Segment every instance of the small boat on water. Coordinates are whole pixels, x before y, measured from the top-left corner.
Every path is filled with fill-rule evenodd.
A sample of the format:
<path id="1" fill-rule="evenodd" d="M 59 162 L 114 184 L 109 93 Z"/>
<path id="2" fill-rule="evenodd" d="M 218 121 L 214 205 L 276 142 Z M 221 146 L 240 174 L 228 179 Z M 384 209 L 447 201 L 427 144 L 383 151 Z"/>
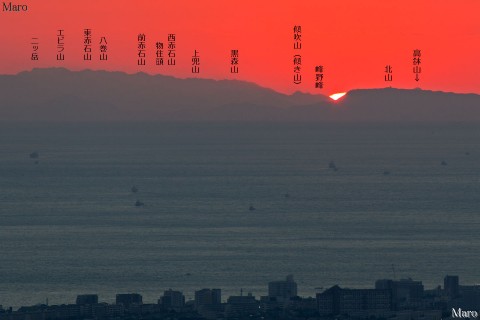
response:
<path id="1" fill-rule="evenodd" d="M 256 210 L 254 206 L 250 205 L 249 207 L 249 211 L 253 211 Z"/>
<path id="2" fill-rule="evenodd" d="M 443 166 L 447 166 L 448 165 L 446 161 L 442 161 L 441 164 Z"/>
<path id="3" fill-rule="evenodd" d="M 329 168 L 332 169 L 336 169 L 337 168 L 334 162 L 332 161 L 330 161 L 329 164 Z"/>
<path id="4" fill-rule="evenodd" d="M 138 200 L 135 202 L 135 207 L 140 207 L 144 206 L 144 203 Z"/>
<path id="5" fill-rule="evenodd" d="M 33 151 L 35 152 L 30 153 L 29 157 L 32 159 L 38 159 L 39 157 L 39 153 L 37 151 Z"/>
<path id="6" fill-rule="evenodd" d="M 138 192 L 138 188 L 135 186 L 134 185 L 131 189 L 132 194 L 133 193 L 137 193 Z"/>

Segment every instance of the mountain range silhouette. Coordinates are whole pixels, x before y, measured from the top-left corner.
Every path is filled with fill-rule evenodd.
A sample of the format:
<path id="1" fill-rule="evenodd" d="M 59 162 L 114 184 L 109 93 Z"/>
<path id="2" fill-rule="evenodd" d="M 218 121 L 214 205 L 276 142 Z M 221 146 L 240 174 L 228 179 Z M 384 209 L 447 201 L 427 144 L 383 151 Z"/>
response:
<path id="1" fill-rule="evenodd" d="M 249 82 L 233 80 L 215 80 L 191 78 L 181 79 L 169 76 L 100 71 L 71 71 L 61 68 L 46 68 L 23 72 L 16 75 L 0 75 L 0 121 L 262 121 L 289 122 L 293 121 L 328 122 L 480 122 L 480 94 L 462 94 L 414 89 L 399 89 L 391 88 L 350 90 L 344 98 L 334 101 L 325 96 L 297 92 L 289 96 Z"/>

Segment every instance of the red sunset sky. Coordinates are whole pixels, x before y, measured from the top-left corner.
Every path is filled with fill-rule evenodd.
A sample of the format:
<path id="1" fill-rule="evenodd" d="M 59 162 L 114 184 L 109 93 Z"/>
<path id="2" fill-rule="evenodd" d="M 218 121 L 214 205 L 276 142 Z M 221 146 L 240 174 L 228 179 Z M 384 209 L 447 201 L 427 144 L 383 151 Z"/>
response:
<path id="1" fill-rule="evenodd" d="M 424 89 L 480 93 L 480 0 L 318 0 L 314 1 L 204 0 L 163 1 L 145 0 L 127 1 L 123 0 L 107 1 L 24 0 L 19 2 L 28 5 L 27 13 L 0 12 L 0 74 L 10 74 L 38 67 L 62 66 L 74 70 L 91 69 L 173 75 L 179 77 L 197 77 L 219 79 L 237 79 L 249 81 L 286 93 L 297 91 L 326 94 L 358 88 L 386 87 L 413 88 L 418 86 Z M 167 43 L 167 33 L 176 33 L 176 66 L 155 66 L 155 41 Z M 302 85 L 293 85 L 293 25 L 302 25 Z M 92 28 L 94 61 L 83 61 L 83 28 Z M 147 66 L 137 66 L 137 37 L 138 33 L 146 33 Z M 57 29 L 65 29 L 65 61 L 56 61 Z M 420 82 L 416 83 L 413 71 L 413 49 L 422 49 Z M 102 36 L 107 37 L 109 61 L 98 61 L 98 44 Z M 239 49 L 239 74 L 230 74 L 230 49 Z M 324 89 L 315 89 L 315 65 L 324 65 Z M 191 59 L 195 49 L 200 53 L 200 75 L 191 75 Z M 31 37 L 39 37 L 39 61 L 30 61 L 32 49 Z M 393 82 L 384 82 L 384 70 L 387 63 L 393 67 Z"/>

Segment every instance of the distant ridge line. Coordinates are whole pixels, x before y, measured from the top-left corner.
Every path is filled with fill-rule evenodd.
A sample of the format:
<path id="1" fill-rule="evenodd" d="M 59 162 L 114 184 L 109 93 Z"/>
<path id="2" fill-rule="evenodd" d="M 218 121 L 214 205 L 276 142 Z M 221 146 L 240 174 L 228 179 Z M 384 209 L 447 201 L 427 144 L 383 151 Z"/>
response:
<path id="1" fill-rule="evenodd" d="M 0 121 L 179 121 L 236 121 L 301 122 L 480 122 L 480 95 L 416 89 L 387 88 L 359 89 L 351 90 L 336 102 L 325 96 L 299 92 L 288 95 L 241 80 L 218 80 L 195 78 L 176 78 L 168 75 L 140 73 L 130 74 L 119 71 L 89 70 L 73 71 L 63 68 L 37 68 L 14 75 L 0 75 Z"/>

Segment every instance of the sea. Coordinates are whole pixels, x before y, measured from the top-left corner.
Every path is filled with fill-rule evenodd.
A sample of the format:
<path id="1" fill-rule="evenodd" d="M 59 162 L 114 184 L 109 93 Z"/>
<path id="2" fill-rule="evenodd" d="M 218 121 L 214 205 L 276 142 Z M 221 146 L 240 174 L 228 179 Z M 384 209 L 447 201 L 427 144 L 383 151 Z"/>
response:
<path id="1" fill-rule="evenodd" d="M 312 296 L 334 285 L 352 288 L 373 288 L 377 279 L 411 279 L 422 281 L 427 290 L 442 284 L 445 275 L 459 275 L 461 284 L 480 283 L 480 132 L 478 125 L 457 123 L 436 124 L 416 123 L 404 124 L 236 123 L 1 123 L 0 128 L 0 305 L 17 307 L 42 303 L 57 304 L 75 303 L 77 294 L 95 293 L 101 302 L 114 302 L 116 293 L 141 293 L 144 303 L 156 303 L 166 289 L 181 290 L 189 300 L 201 288 L 221 288 L 223 301 L 231 295 L 250 292 L 257 298 L 267 294 L 268 282 L 283 279 L 293 273 L 300 296 Z"/>

